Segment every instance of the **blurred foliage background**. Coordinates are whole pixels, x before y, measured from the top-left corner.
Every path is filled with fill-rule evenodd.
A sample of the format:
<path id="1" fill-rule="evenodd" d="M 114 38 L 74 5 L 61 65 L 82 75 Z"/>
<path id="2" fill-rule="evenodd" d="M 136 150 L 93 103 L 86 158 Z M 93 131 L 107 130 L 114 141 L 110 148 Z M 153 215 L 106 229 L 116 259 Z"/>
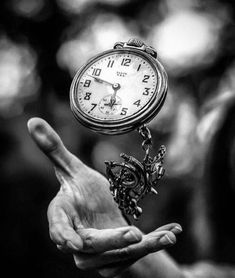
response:
<path id="1" fill-rule="evenodd" d="M 234 185 L 235 146 L 234 142 L 235 120 L 234 98 L 235 78 L 235 7 L 233 1 L 173 0 L 2 0 L 0 4 L 0 142 L 1 204 L 3 267 L 9 277 L 24 275 L 24 277 L 96 277 L 91 273 L 83 273 L 76 269 L 70 256 L 60 253 L 49 239 L 46 212 L 48 204 L 59 188 L 49 161 L 39 152 L 27 133 L 26 124 L 29 117 L 38 116 L 44 118 L 57 130 L 68 148 L 90 166 L 104 173 L 104 159 L 117 159 L 120 152 L 137 155 L 140 160 L 143 156 L 140 146 L 141 138 L 134 132 L 120 136 L 103 136 L 86 129 L 76 122 L 71 113 L 69 105 L 69 88 L 76 70 L 92 56 L 111 47 L 118 41 L 125 41 L 133 37 L 140 38 L 157 49 L 159 56 L 169 75 L 169 91 L 166 103 L 161 112 L 149 125 L 153 133 L 154 145 L 152 152 L 156 152 L 160 144 L 165 144 L 168 149 L 165 166 L 167 171 L 159 189 L 159 197 L 149 196 L 142 203 L 144 210 L 141 220 L 135 224 L 146 233 L 170 221 L 182 223 L 184 231 L 175 247 L 169 249 L 169 253 L 180 263 L 188 264 L 205 258 L 219 262 L 234 263 L 235 226 L 232 221 L 234 208 Z"/>

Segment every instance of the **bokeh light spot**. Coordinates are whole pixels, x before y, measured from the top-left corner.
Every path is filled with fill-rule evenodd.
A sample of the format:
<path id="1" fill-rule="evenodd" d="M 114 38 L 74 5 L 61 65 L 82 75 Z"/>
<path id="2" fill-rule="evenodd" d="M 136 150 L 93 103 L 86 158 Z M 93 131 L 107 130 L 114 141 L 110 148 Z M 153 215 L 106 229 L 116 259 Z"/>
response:
<path id="1" fill-rule="evenodd" d="M 149 38 L 152 42 L 153 46 L 157 47 L 159 55 L 164 61 L 170 71 L 171 74 L 176 75 L 187 69 L 193 68 L 204 64 L 208 64 L 215 59 L 218 49 L 219 37 L 222 24 L 222 19 L 216 19 L 213 15 L 194 12 L 196 11 L 185 10 L 185 11 L 173 13 L 166 17 L 166 19 L 159 25 L 155 27 Z"/>
<path id="2" fill-rule="evenodd" d="M 33 51 L 26 45 L 19 45 L 15 44 L 6 38 L 0 38 L 0 115 L 6 117 L 12 116 L 22 111 L 25 102 L 36 95 L 39 84 L 39 80 L 35 73 L 36 57 Z"/>
<path id="3" fill-rule="evenodd" d="M 99 53 L 108 49 L 111 49 L 116 42 L 121 40 L 125 41 L 132 37 L 136 37 L 135 30 L 129 29 L 127 24 L 118 17 L 111 14 L 104 14 L 98 16 L 84 32 L 76 37 L 70 39 L 62 44 L 57 54 L 57 61 L 60 66 L 69 70 L 70 74 L 73 76 L 76 71 L 89 59 L 97 53 Z"/>

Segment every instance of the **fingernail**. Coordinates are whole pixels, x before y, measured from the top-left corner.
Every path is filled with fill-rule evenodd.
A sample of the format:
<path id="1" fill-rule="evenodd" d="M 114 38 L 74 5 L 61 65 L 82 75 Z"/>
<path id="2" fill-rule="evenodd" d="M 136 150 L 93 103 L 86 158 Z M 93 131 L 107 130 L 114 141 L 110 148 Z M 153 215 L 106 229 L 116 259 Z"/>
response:
<path id="1" fill-rule="evenodd" d="M 71 241 L 67 241 L 67 247 L 70 249 L 72 249 L 76 251 L 79 251 L 79 248 L 72 243 Z"/>
<path id="2" fill-rule="evenodd" d="M 175 239 L 171 238 L 170 237 L 168 234 L 166 234 L 160 238 L 159 242 L 164 245 L 175 244 Z"/>
<path id="3" fill-rule="evenodd" d="M 129 242 L 133 243 L 135 242 L 139 242 L 141 239 L 141 235 L 136 233 L 133 231 L 128 231 L 128 232 L 124 234 L 124 239 L 125 239 Z"/>
<path id="4" fill-rule="evenodd" d="M 182 227 L 177 225 L 175 226 L 171 229 L 171 233 L 172 232 L 176 234 L 183 232 L 182 231 Z"/>

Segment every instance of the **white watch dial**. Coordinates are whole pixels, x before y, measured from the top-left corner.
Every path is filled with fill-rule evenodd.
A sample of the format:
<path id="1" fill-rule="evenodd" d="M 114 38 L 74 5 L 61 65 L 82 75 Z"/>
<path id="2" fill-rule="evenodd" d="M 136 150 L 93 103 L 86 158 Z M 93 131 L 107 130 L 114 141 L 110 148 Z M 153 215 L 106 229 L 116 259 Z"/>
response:
<path id="1" fill-rule="evenodd" d="M 77 85 L 75 94 L 78 106 L 82 113 L 95 120 L 110 121 L 121 120 L 134 115 L 144 108 L 147 104 L 153 100 L 155 93 L 158 81 L 157 71 L 155 69 L 145 58 L 140 55 L 126 51 L 121 53 L 117 52 L 106 54 L 96 59 L 92 62 L 88 64 L 80 74 Z"/>

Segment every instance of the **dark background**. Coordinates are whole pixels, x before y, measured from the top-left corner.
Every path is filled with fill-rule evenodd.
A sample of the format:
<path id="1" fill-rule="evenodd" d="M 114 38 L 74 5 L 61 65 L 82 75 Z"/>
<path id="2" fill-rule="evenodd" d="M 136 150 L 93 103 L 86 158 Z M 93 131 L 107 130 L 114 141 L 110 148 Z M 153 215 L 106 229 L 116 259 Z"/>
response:
<path id="1" fill-rule="evenodd" d="M 1 0 L 0 5 L 0 120 L 1 230 L 2 272 L 6 271 L 8 277 L 20 276 L 27 277 L 96 277 L 91 273 L 81 272 L 76 269 L 70 256 L 60 253 L 49 239 L 46 213 L 48 204 L 58 190 L 58 183 L 54 176 L 53 169 L 44 155 L 39 152 L 27 133 L 26 124 L 29 117 L 38 116 L 44 118 L 56 129 L 69 149 L 89 165 L 104 173 L 104 159 L 117 159 L 121 151 L 141 158 L 143 154 L 140 148 L 141 141 L 136 132 L 114 137 L 98 135 L 78 124 L 72 116 L 69 106 L 69 87 L 76 70 L 89 58 L 104 50 L 111 48 L 116 41 L 125 41 L 132 37 L 138 37 L 156 48 L 169 76 L 169 91 L 166 103 L 159 115 L 150 123 L 154 141 L 153 154 L 162 143 L 167 146 L 166 174 L 160 185 L 158 197 L 150 196 L 143 201 L 144 214 L 137 224 L 145 233 L 171 221 L 181 223 L 185 232 L 179 237 L 177 245 L 169 249 L 169 253 L 180 263 L 187 264 L 206 259 L 230 264 L 234 263 L 235 226 L 233 220 L 235 186 L 234 181 L 235 147 L 234 143 L 235 119 L 234 97 L 235 79 L 235 26 L 235 7 L 232 1 L 199 1 L 107 0 L 7 0 Z"/>

